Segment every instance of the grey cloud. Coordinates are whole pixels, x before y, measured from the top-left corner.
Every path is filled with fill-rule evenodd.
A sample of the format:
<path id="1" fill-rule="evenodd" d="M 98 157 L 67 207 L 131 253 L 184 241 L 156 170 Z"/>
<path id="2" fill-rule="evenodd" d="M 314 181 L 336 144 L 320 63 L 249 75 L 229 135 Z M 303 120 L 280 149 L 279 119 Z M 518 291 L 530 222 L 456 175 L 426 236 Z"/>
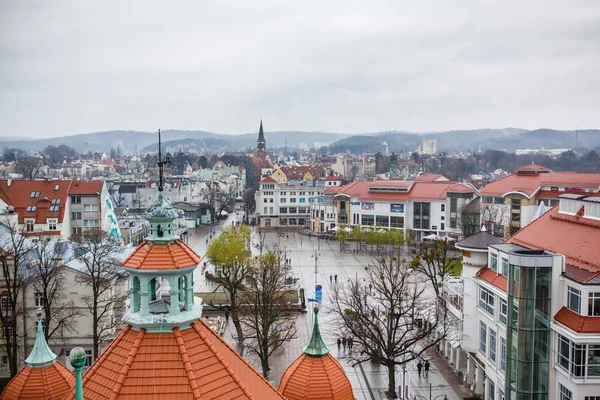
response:
<path id="1" fill-rule="evenodd" d="M 584 0 L 574 3 L 561 0 L 448 2 L 444 1 L 310 1 L 296 2 L 257 0 L 253 2 L 239 1 L 174 2 L 144 1 L 120 2 L 15 2 L 0 8 L 0 136 L 53 136 L 109 129 L 153 130 L 157 128 L 198 129 L 227 133 L 255 131 L 257 119 L 264 115 L 267 129 L 356 132 L 391 129 L 417 131 L 506 126 L 571 128 L 600 126 L 597 110 L 600 100 L 600 2 Z"/>

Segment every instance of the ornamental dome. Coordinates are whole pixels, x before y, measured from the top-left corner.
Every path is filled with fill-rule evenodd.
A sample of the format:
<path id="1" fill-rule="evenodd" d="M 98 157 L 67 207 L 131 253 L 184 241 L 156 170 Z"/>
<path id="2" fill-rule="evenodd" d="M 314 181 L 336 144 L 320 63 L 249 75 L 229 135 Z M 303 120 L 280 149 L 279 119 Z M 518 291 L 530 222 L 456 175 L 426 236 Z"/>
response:
<path id="1" fill-rule="evenodd" d="M 288 367 L 281 380 L 279 390 L 282 395 L 289 400 L 354 400 L 351 384 L 339 362 L 331 355 L 321 336 L 318 321 L 318 309 L 315 307 L 315 319 L 313 333 L 310 341 L 304 349 L 304 353 Z"/>
<path id="2" fill-rule="evenodd" d="M 62 364 L 56 360 L 57 356 L 49 347 L 45 339 L 42 323 L 42 313 L 38 309 L 37 316 L 38 320 L 37 325 L 36 341 L 30 354 L 25 361 L 25 365 L 11 380 L 8 384 L 0 397 L 0 400 L 10 400 L 14 399 L 25 400 L 39 400 L 62 399 L 75 384 L 75 378 L 72 372 Z"/>

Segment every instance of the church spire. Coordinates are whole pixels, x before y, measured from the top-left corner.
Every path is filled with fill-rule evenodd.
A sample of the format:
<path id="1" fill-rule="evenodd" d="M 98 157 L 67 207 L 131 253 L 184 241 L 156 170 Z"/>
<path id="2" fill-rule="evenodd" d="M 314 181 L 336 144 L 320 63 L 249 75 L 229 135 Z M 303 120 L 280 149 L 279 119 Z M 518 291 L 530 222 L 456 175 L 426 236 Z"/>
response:
<path id="1" fill-rule="evenodd" d="M 321 336 L 320 331 L 318 320 L 318 314 L 319 310 L 317 306 L 314 309 L 314 326 L 312 336 L 307 346 L 303 349 L 304 353 L 310 356 L 316 357 L 320 357 L 325 356 L 329 354 L 329 350 Z"/>
<path id="2" fill-rule="evenodd" d="M 265 141 L 263 127 L 262 117 L 260 123 L 259 134 L 258 141 Z"/>
<path id="3" fill-rule="evenodd" d="M 164 187 L 163 184 L 164 167 L 166 164 L 170 164 L 170 160 L 168 156 L 164 159 L 162 158 L 161 141 L 161 133 L 159 128 L 158 133 L 158 162 L 157 162 L 159 170 L 159 186 L 158 188 L 159 192 L 162 192 Z"/>
<path id="4" fill-rule="evenodd" d="M 46 341 L 42 321 L 42 312 L 39 308 L 36 313 L 37 319 L 37 326 L 36 339 L 32 351 L 25 361 L 26 365 L 32 368 L 40 368 L 51 365 L 54 363 L 57 357 L 55 353 L 50 349 Z"/>

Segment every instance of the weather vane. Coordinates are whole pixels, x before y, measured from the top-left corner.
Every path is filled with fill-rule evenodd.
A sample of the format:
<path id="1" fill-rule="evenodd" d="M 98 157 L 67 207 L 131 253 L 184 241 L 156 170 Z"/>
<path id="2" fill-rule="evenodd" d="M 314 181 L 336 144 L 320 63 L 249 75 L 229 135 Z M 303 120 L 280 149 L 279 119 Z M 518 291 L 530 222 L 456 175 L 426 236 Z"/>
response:
<path id="1" fill-rule="evenodd" d="M 161 133 L 159 128 L 158 133 L 158 143 L 159 147 L 158 152 L 158 157 L 159 179 L 159 186 L 158 188 L 159 192 L 163 192 L 163 181 L 164 167 L 166 164 L 170 164 L 170 160 L 168 156 L 163 160 L 162 156 L 161 147 Z"/>

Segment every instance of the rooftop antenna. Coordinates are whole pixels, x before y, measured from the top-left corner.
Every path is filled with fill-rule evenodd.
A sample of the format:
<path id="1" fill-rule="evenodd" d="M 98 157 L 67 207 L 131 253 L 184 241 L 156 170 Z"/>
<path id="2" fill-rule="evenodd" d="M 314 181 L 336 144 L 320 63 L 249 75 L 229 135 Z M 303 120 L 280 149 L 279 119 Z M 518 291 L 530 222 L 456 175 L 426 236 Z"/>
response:
<path id="1" fill-rule="evenodd" d="M 166 164 L 170 164 L 170 160 L 168 156 L 163 160 L 162 156 L 161 147 L 161 133 L 159 128 L 158 133 L 159 140 L 158 145 L 159 146 L 158 153 L 158 162 L 157 162 L 159 169 L 159 184 L 158 191 L 161 192 L 163 191 L 163 179 L 164 167 Z"/>

